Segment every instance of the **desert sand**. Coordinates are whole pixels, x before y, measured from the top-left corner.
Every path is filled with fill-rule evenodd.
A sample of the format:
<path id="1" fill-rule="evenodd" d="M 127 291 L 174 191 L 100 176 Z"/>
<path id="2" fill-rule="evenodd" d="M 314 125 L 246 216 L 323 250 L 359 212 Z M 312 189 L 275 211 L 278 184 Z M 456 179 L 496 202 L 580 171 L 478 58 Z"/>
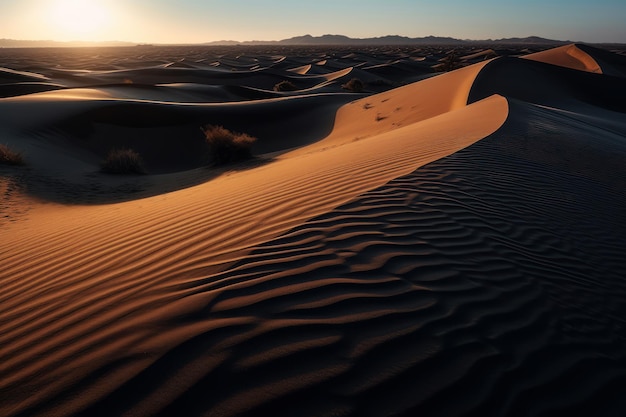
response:
<path id="1" fill-rule="evenodd" d="M 459 69 L 435 74 L 449 52 L 441 48 L 334 48 L 154 47 L 0 50 L 0 142 L 23 155 L 25 166 L 0 166 L 0 415 L 7 416 L 592 416 L 625 416 L 626 412 L 626 55 L 576 43 L 544 51 L 478 49 L 455 52 Z M 200 126 L 216 124 L 257 137 L 252 160 L 222 167 L 209 167 Z M 146 161 L 146 175 L 109 175 L 99 167 L 108 150 L 121 147 L 134 148 Z M 356 77 L 364 83 L 364 91 L 351 92 L 341 86 Z M 272 87 L 285 79 L 295 84 L 296 91 L 276 92 Z"/>

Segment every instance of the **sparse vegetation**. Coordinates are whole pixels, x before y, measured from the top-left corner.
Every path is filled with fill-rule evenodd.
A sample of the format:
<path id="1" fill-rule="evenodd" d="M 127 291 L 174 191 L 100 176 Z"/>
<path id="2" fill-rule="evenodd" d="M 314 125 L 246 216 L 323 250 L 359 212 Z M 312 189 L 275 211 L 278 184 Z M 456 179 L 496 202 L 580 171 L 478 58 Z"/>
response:
<path id="1" fill-rule="evenodd" d="M 252 158 L 251 148 L 257 139 L 247 134 L 243 133 L 232 132 L 222 126 L 208 125 L 201 129 L 205 136 L 205 141 L 208 146 L 210 163 L 214 165 L 222 165 L 242 161 Z"/>
<path id="2" fill-rule="evenodd" d="M 354 78 L 342 85 L 342 88 L 347 90 L 351 92 L 357 93 L 362 92 L 364 88 L 364 84 L 361 80 L 357 78 Z"/>
<path id="3" fill-rule="evenodd" d="M 443 72 L 447 72 L 455 70 L 461 68 L 461 62 L 456 52 L 457 51 L 452 50 L 443 60 L 442 58 L 441 63 L 438 67 L 439 70 Z"/>
<path id="4" fill-rule="evenodd" d="M 277 83 L 273 88 L 273 90 L 277 92 L 286 92 L 293 91 L 297 90 L 297 86 L 290 81 L 286 80 L 279 83 Z"/>
<path id="5" fill-rule="evenodd" d="M 145 172 L 143 160 L 138 153 L 131 149 L 113 149 L 108 154 L 106 158 L 101 165 L 102 171 L 111 174 L 127 175 L 130 174 L 144 174 Z"/>
<path id="6" fill-rule="evenodd" d="M 9 165 L 19 166 L 20 165 L 24 165 L 24 161 L 21 153 L 14 151 L 4 144 L 0 144 L 0 164 Z"/>

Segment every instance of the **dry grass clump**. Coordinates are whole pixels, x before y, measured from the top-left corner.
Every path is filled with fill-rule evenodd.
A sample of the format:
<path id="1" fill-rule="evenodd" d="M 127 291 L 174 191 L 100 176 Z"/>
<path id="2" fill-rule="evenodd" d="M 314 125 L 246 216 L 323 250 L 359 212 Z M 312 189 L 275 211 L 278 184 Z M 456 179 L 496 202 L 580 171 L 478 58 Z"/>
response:
<path id="1" fill-rule="evenodd" d="M 297 90 L 297 86 L 290 81 L 286 80 L 279 83 L 277 83 L 273 88 L 273 90 L 277 92 L 286 92 L 293 91 Z"/>
<path id="2" fill-rule="evenodd" d="M 251 148 L 257 139 L 247 134 L 243 133 L 232 132 L 222 126 L 208 125 L 201 129 L 205 136 L 205 141 L 208 146 L 210 163 L 214 165 L 222 165 L 246 160 L 252 158 Z"/>
<path id="3" fill-rule="evenodd" d="M 104 161 L 102 162 L 101 167 L 102 171 L 111 174 L 119 174 L 123 175 L 130 174 L 144 174 L 145 172 L 143 160 L 138 153 L 131 149 L 113 149 L 108 154 Z"/>
<path id="4" fill-rule="evenodd" d="M 354 93 L 362 92 L 364 88 L 364 84 L 361 80 L 357 78 L 354 78 L 342 85 L 342 88 Z"/>
<path id="5" fill-rule="evenodd" d="M 24 161 L 21 153 L 14 151 L 4 144 L 0 144 L 0 163 L 6 165 L 13 165 L 15 166 L 24 165 Z"/>

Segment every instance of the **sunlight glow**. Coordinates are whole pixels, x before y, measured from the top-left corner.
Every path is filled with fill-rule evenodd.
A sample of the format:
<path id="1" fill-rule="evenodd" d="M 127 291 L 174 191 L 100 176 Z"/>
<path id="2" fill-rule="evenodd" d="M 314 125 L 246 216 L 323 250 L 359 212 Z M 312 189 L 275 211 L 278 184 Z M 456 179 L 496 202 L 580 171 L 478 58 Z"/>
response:
<path id="1" fill-rule="evenodd" d="M 223 40 L 277 40 L 304 35 L 340 34 L 352 37 L 375 37 L 389 35 L 399 35 L 411 37 L 438 36 L 449 36 L 461 39 L 479 39 L 536 36 L 566 41 L 626 43 L 626 27 L 623 23 L 626 10 L 626 0 L 561 0 L 549 2 L 538 0 L 514 1 L 480 0 L 443 0 L 435 3 L 422 0 L 320 0 L 294 3 L 283 0 L 252 1 L 232 0 L 0 0 L 0 39 L 71 41 L 122 41 L 146 43 L 200 43 Z"/>
<path id="2" fill-rule="evenodd" d="M 51 3 L 47 16 L 50 18 L 50 24 L 58 33 L 68 37 L 78 37 L 82 38 L 101 33 L 106 30 L 112 19 L 112 11 L 108 9 L 103 2 L 96 0 L 57 0 Z"/>

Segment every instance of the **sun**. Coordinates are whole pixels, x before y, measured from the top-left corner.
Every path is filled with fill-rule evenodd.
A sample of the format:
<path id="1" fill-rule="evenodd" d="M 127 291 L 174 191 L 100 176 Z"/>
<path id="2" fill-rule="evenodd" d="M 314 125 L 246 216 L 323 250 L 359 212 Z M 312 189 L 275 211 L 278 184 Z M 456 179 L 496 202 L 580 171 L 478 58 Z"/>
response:
<path id="1" fill-rule="evenodd" d="M 50 23 L 54 28 L 57 33 L 64 37 L 78 37 L 85 40 L 102 34 L 110 23 L 112 18 L 111 10 L 106 6 L 104 2 L 96 0 L 56 0 L 50 4 L 50 8 L 47 15 Z"/>

